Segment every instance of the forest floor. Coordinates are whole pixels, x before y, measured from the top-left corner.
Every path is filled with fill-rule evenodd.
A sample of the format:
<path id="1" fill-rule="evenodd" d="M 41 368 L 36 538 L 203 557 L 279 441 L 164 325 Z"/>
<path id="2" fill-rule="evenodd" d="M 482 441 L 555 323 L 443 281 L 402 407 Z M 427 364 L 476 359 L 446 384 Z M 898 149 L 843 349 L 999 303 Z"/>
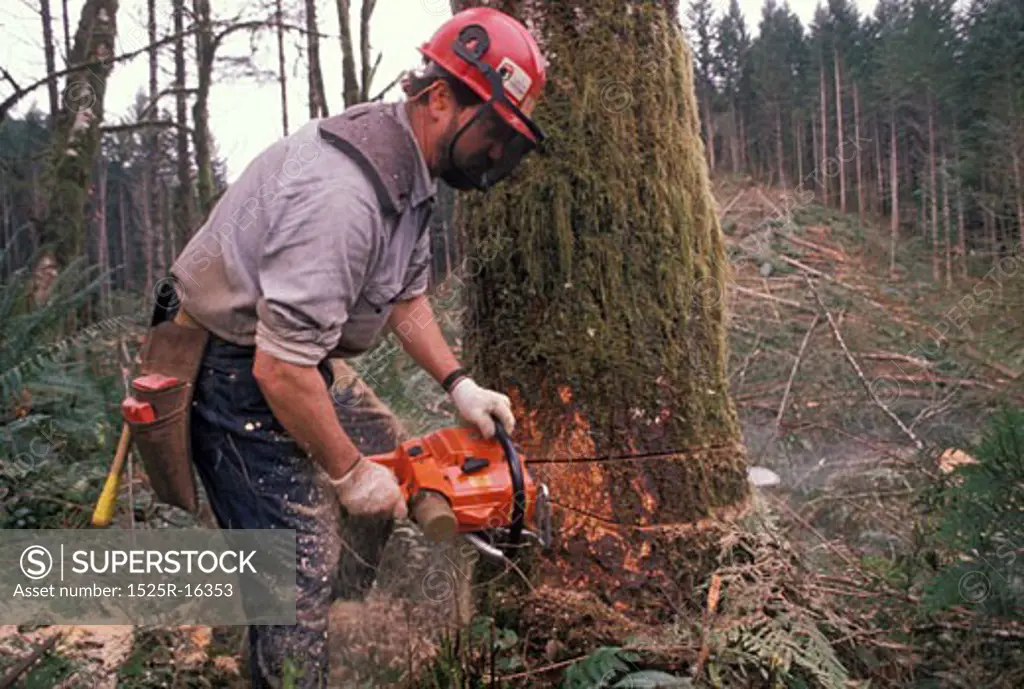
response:
<path id="1" fill-rule="evenodd" d="M 976 443 L 988 417 L 1003 403 L 1024 405 L 1024 314 L 1021 302 L 1023 269 L 1012 259 L 995 264 L 991 257 L 967 256 L 971 278 L 956 277 L 949 288 L 932 280 L 930 254 L 922 240 L 910 238 L 899 241 L 896 270 L 890 275 L 888 226 L 798 201 L 792 193 L 732 179 L 715 184 L 733 273 L 725 293 L 729 301 L 730 383 L 752 464 L 768 467 L 781 476 L 780 485 L 763 491 L 787 537 L 821 567 L 840 565 L 895 582 L 898 568 L 918 567 L 918 538 L 914 499 L 921 484 L 972 458 L 964 450 Z M 56 633 L 63 636 L 19 681 L 18 687 L 163 687 L 243 686 L 240 628 L 194 627 L 7 627 L 0 627 L 0 675 Z M 405 670 L 439 653 L 453 655 L 443 639 L 421 635 L 411 621 L 430 619 L 410 610 L 407 590 L 396 585 L 361 604 L 337 604 L 332 627 L 345 637 L 334 659 L 353 670 L 337 686 L 409 686 Z M 452 422 L 452 411 L 427 378 L 413 370 L 405 355 L 394 352 L 361 369 L 374 377 L 378 393 L 404 418 L 410 432 L 422 433 Z M 497 630 L 502 637 L 499 674 L 523 674 L 534 660 L 518 654 L 515 630 Z M 186 516 L 151 511 L 147 526 L 187 525 Z M 441 313 L 448 334 L 457 339 L 458 312 Z M 146 484 L 137 474 L 132 488 L 136 500 L 146 497 Z M 404 571 L 410 563 L 393 553 L 388 566 Z M 919 686 L 962 686 L 962 680 L 948 675 L 942 683 Z M 117 525 L 128 528 L 129 513 L 123 510 Z M 911 652 L 908 664 L 921 661 Z"/>

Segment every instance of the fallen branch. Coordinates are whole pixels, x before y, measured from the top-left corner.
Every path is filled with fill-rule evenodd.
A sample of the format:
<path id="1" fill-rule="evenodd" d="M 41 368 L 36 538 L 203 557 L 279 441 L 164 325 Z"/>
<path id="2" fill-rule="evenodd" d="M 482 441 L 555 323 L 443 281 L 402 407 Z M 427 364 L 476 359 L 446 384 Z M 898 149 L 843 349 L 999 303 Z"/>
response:
<path id="1" fill-rule="evenodd" d="M 778 258 L 784 262 L 805 272 L 828 281 L 845 288 L 859 295 L 872 305 L 888 314 L 890 309 L 875 301 L 866 295 L 862 289 L 839 280 L 823 272 L 782 254 L 778 254 Z"/>
<path id="2" fill-rule="evenodd" d="M 834 320 L 832 315 L 823 302 L 818 292 L 809 277 L 804 276 L 807 284 L 819 306 L 825 314 L 833 334 L 871 399 L 900 429 L 904 433 L 911 439 L 918 450 L 923 450 L 925 446 L 918 436 L 879 398 L 867 380 L 860 366 L 846 344 Z"/>
<path id="3" fill-rule="evenodd" d="M 17 679 L 26 671 L 41 657 L 52 648 L 63 635 L 63 633 L 56 633 L 51 636 L 41 645 L 37 647 L 30 653 L 10 668 L 0 680 L 0 689 L 8 689 L 13 686 Z"/>
<path id="4" fill-rule="evenodd" d="M 900 361 L 913 364 L 920 368 L 930 368 L 935 364 L 924 359 L 907 355 L 887 352 L 877 352 L 875 353 L 867 353 L 861 355 L 861 359 L 887 361 Z"/>
<path id="5" fill-rule="evenodd" d="M 806 332 L 799 349 L 786 384 L 783 396 L 777 412 L 775 423 L 775 428 L 771 437 L 772 441 L 777 436 L 782 419 L 784 415 L 794 380 L 812 334 L 820 320 L 820 314 L 815 314 L 815 318 Z"/>
<path id="6" fill-rule="evenodd" d="M 968 344 L 963 350 L 967 355 L 975 359 L 1012 380 L 1016 380 L 1020 376 L 1020 372 L 1014 370 L 997 361 L 993 361 L 980 351 Z"/>
<path id="7" fill-rule="evenodd" d="M 914 384 L 954 384 L 959 386 L 981 388 L 989 390 L 994 390 L 995 386 L 985 382 L 968 379 L 927 376 L 895 375 L 883 374 L 883 377 L 889 380 Z"/>
<path id="8" fill-rule="evenodd" d="M 801 310 L 809 312 L 814 312 L 814 310 L 807 306 L 791 300 L 745 288 L 739 285 L 733 284 L 730 289 L 739 293 L 792 307 Z"/>
<path id="9" fill-rule="evenodd" d="M 720 211 L 719 216 L 720 219 L 724 219 L 724 218 L 732 208 L 739 198 L 743 196 L 746 191 L 742 189 L 738 192 L 737 192 L 730 202 Z"/>
<path id="10" fill-rule="evenodd" d="M 789 241 L 800 246 L 814 250 L 824 254 L 832 258 L 838 262 L 845 262 L 848 258 L 837 250 L 827 247 L 802 239 L 791 234 L 783 234 L 782 236 Z"/>

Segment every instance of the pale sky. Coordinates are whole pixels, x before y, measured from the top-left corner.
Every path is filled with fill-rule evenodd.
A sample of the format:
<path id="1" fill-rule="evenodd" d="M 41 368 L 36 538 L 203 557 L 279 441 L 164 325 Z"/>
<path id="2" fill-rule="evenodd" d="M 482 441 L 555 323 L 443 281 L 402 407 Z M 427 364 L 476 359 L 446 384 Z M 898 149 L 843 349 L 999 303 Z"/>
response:
<path id="1" fill-rule="evenodd" d="M 259 83 L 251 77 L 228 78 L 218 67 L 210 99 L 210 126 L 221 157 L 226 159 L 230 183 L 255 155 L 282 135 L 279 88 L 275 78 Z M 449 0 L 378 0 L 370 31 L 374 54 L 380 50 L 384 55 L 371 91 L 377 92 L 403 70 L 420 64 L 417 49 L 450 14 Z M 0 62 L 22 86 L 45 75 L 38 0 L 4 0 L 0 9 Z M 319 31 L 331 37 L 321 39 L 321 61 L 330 114 L 341 111 L 341 64 L 336 3 L 318 0 Z M 129 112 L 137 92 L 147 90 L 148 64 L 145 53 L 128 62 L 118 64 L 111 75 L 106 98 L 107 122 L 117 122 Z M 298 34 L 286 36 L 290 132 L 308 120 L 305 66 L 297 48 Z M 146 0 L 121 0 L 118 16 L 118 54 L 146 46 Z M 212 0 L 214 17 L 225 18 L 241 15 L 244 20 L 266 15 L 256 10 L 256 3 L 236 0 Z M 261 69 L 277 73 L 276 34 L 264 30 L 257 44 L 256 63 Z M 239 32 L 223 44 L 218 56 L 246 55 L 250 52 L 249 33 Z M 158 37 L 171 33 L 171 0 L 157 0 Z M 762 0 L 739 0 L 750 30 L 755 34 L 761 12 Z M 57 66 L 63 68 L 63 33 L 59 2 L 51 0 L 54 15 L 53 30 L 58 49 Z M 45 88 L 40 88 L 14 109 L 14 115 L 22 115 L 34 104 L 45 112 L 48 102 Z M 792 0 L 789 5 L 807 27 L 819 0 Z M 173 83 L 173 57 L 169 45 L 161 59 L 160 89 Z M 84 0 L 69 0 L 70 24 L 73 37 Z M 856 0 L 862 15 L 873 11 L 876 0 Z M 716 18 L 726 11 L 728 0 L 712 0 Z M 358 0 L 353 1 L 354 32 L 358 33 Z M 11 92 L 10 85 L 0 82 L 0 100 Z M 173 110 L 173 99 L 167 96 L 160 105 Z M 400 98 L 397 88 L 388 95 L 388 101 Z M 284 0 L 285 7 L 298 6 L 296 0 Z M 194 74 L 190 74 L 189 86 L 194 86 Z M 292 23 L 303 22 L 297 14 Z"/>

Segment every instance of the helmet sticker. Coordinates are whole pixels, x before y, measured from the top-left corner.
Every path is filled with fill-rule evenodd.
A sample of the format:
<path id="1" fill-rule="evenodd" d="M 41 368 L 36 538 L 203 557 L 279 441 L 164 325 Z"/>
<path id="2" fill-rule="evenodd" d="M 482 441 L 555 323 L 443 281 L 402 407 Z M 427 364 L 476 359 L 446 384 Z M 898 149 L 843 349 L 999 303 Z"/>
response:
<path id="1" fill-rule="evenodd" d="M 501 74 L 506 92 L 516 100 L 517 104 L 521 103 L 532 85 L 532 79 L 524 69 L 514 61 L 505 56 L 499 65 L 497 71 Z"/>

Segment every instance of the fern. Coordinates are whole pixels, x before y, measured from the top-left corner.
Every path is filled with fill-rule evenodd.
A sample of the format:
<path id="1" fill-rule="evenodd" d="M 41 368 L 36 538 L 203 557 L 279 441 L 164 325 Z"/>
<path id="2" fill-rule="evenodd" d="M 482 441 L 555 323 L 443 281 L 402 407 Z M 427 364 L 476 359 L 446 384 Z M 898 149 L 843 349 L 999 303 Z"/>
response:
<path id="1" fill-rule="evenodd" d="M 978 462 L 957 467 L 942 495 L 944 504 L 936 537 L 946 549 L 955 553 L 955 561 L 943 568 L 927 587 L 923 601 L 929 610 L 965 604 L 977 606 L 993 614 L 1007 616 L 1015 614 L 1024 603 L 1024 588 L 1017 560 L 1024 552 L 1024 410 L 1003 407 L 991 420 L 980 442 L 969 452 Z"/>
<path id="2" fill-rule="evenodd" d="M 775 617 L 766 618 L 760 623 L 751 627 L 740 627 L 729 632 L 728 639 L 738 650 L 768 667 L 791 685 L 799 680 L 800 671 L 815 680 L 817 686 L 827 689 L 842 689 L 848 685 L 849 677 L 847 671 L 836 655 L 831 645 L 811 619 L 807 616 L 789 613 L 782 613 Z"/>

